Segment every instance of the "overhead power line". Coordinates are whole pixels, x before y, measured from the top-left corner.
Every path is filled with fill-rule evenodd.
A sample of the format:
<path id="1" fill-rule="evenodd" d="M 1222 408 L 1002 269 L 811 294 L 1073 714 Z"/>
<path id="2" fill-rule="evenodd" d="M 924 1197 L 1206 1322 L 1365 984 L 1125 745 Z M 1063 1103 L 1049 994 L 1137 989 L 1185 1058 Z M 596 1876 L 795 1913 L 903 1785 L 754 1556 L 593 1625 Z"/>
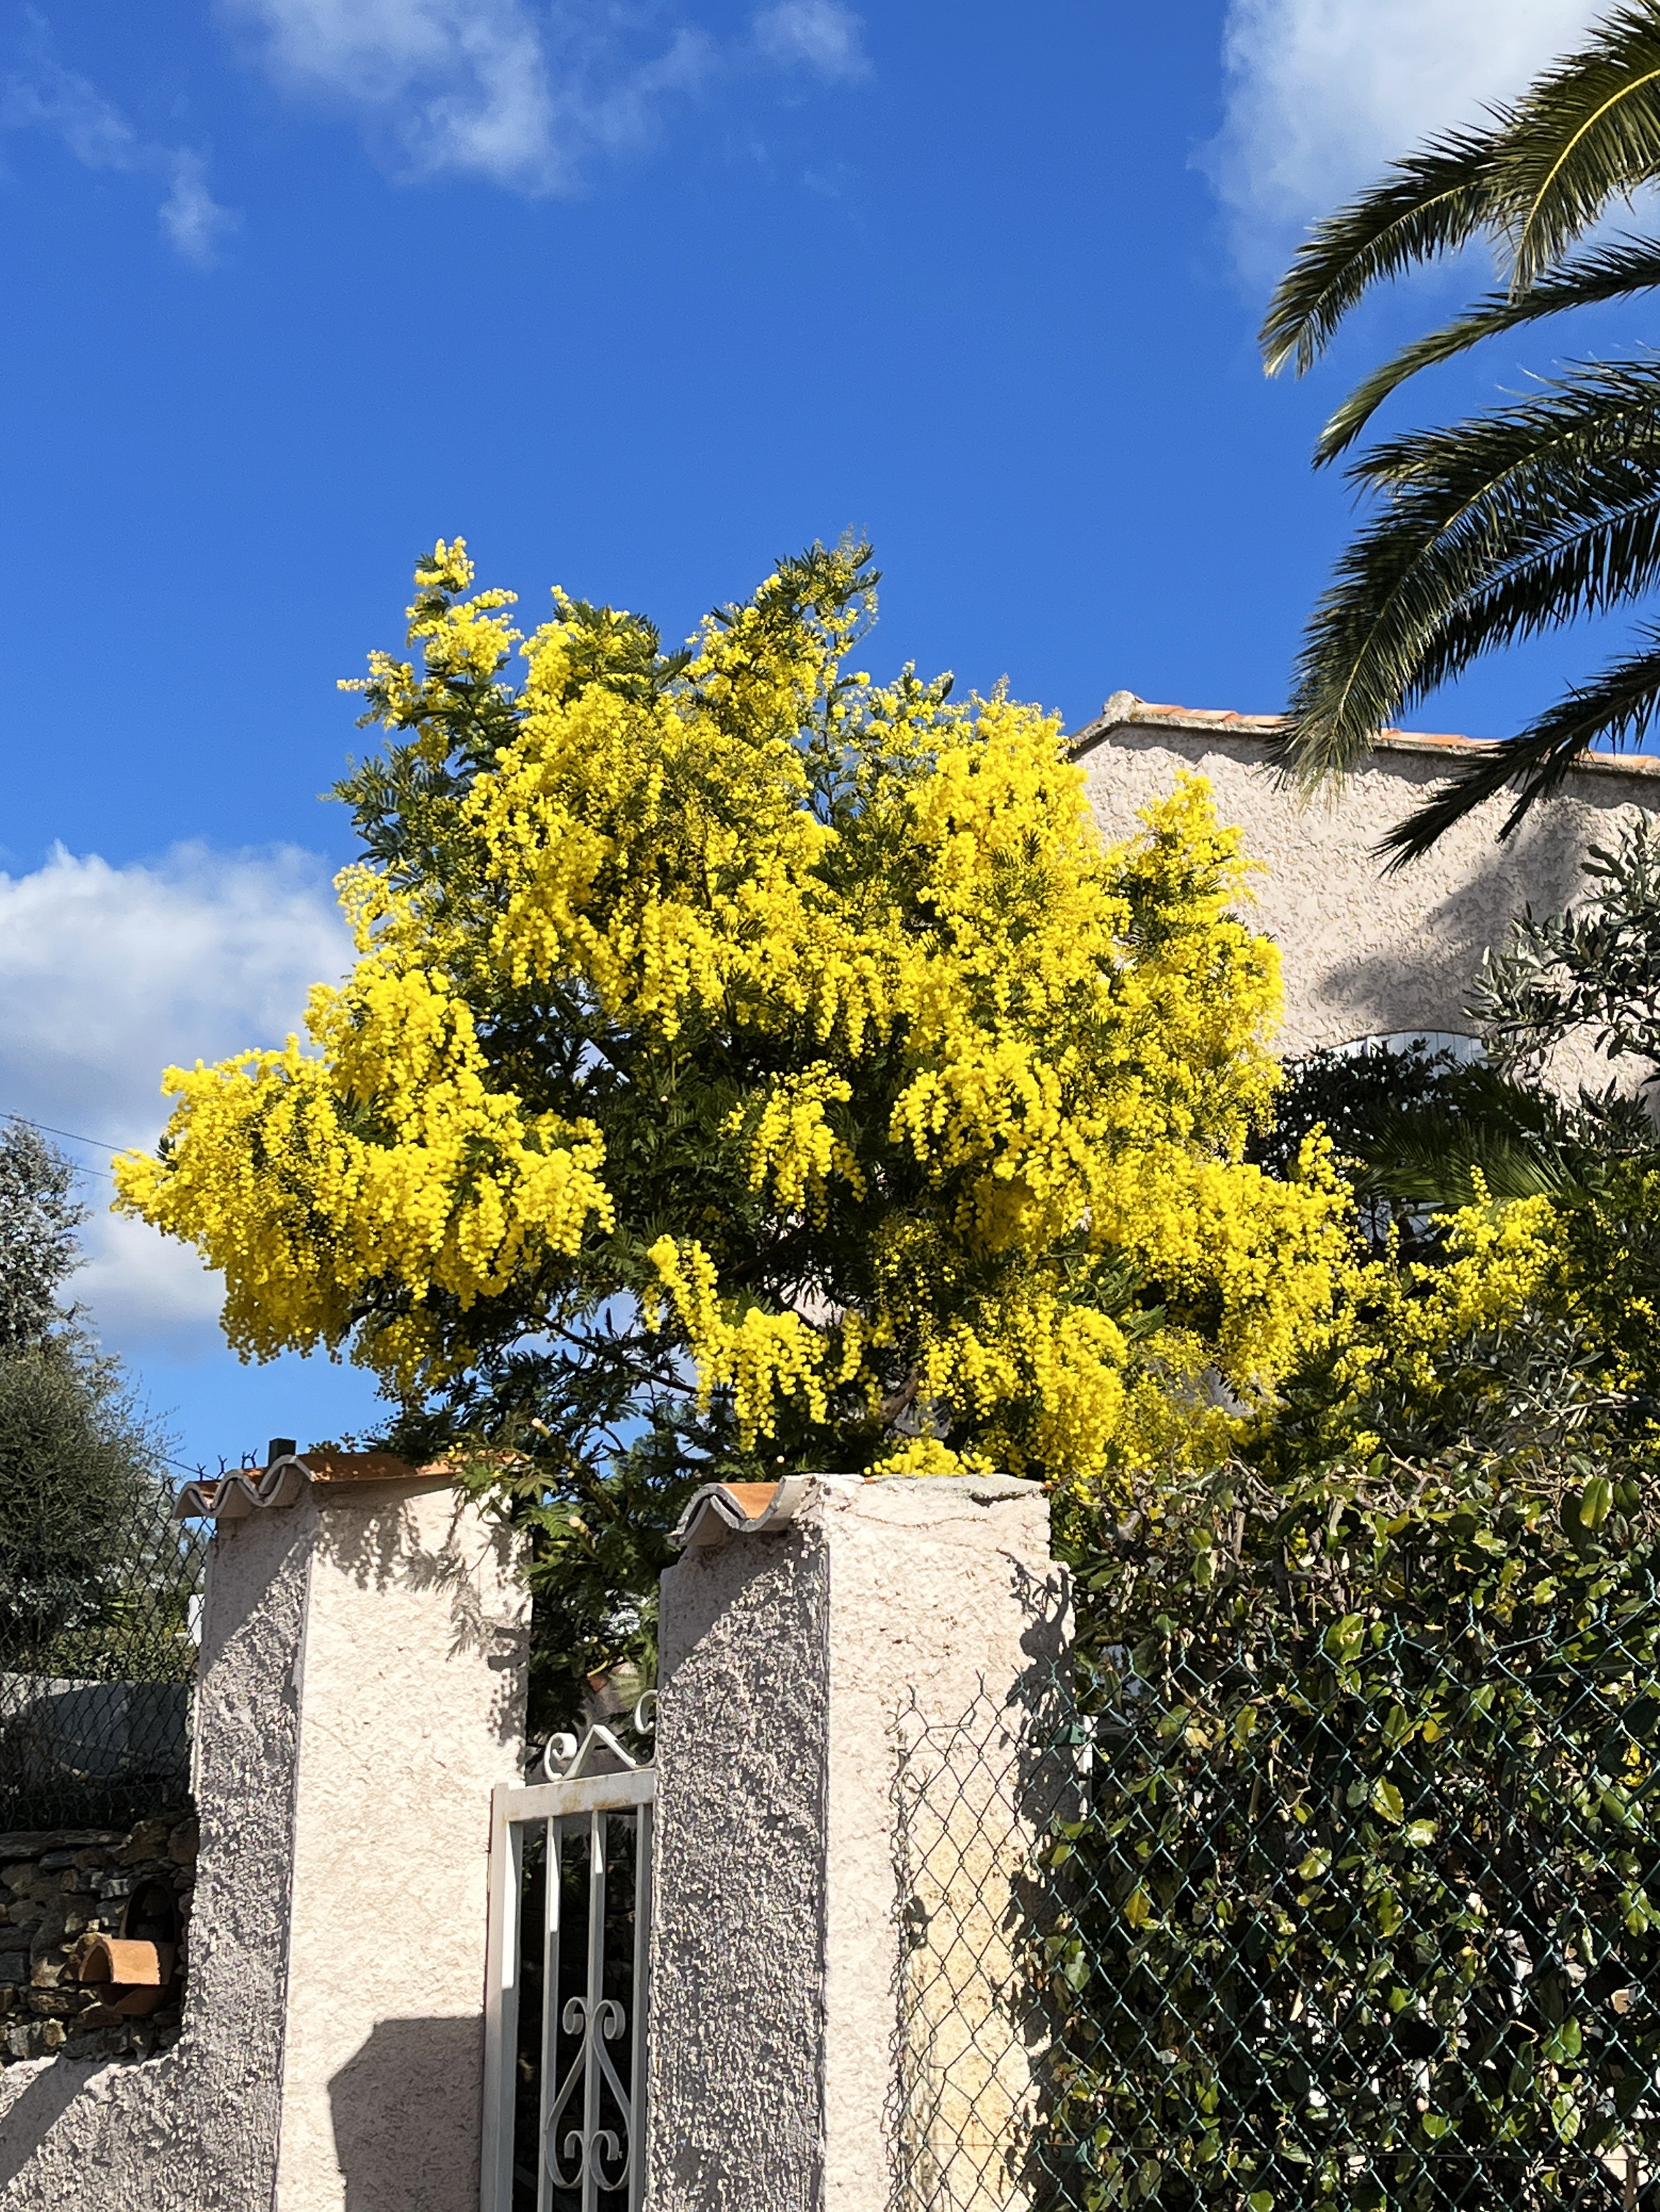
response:
<path id="1" fill-rule="evenodd" d="M 42 1124 L 18 1113 L 8 1111 L 0 1117 L 21 1124 L 37 1131 L 88 1146 L 111 1154 L 123 1148 L 49 1125 Z M 70 1163 L 75 1174 L 95 1176 L 106 1180 L 112 1180 L 110 1170 L 84 1163 Z"/>
<path id="2" fill-rule="evenodd" d="M 179 1461 L 166 1453 L 156 1453 L 153 1455 L 165 1464 L 197 1479 L 208 1480 L 205 1465 L 194 1465 Z"/>
<path id="3" fill-rule="evenodd" d="M 91 1146 L 112 1154 L 125 1148 L 114 1144 L 38 1122 L 16 1112 L 8 1111 L 4 1118 L 18 1121 L 39 1131 Z"/>

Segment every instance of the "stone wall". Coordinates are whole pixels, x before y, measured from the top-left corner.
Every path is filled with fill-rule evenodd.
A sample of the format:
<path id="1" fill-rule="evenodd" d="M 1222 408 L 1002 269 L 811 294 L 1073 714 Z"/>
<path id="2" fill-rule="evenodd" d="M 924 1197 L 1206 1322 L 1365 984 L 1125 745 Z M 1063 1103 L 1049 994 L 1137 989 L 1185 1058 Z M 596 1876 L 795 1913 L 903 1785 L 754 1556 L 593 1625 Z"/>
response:
<path id="1" fill-rule="evenodd" d="M 93 1830 L 0 1833 L 0 2066 L 57 2055 L 88 2059 L 147 2057 L 167 2047 L 179 2037 L 188 1917 L 195 1878 L 197 1828 L 193 1815 L 179 1811 L 143 1821 L 129 1831 Z M 126 2017 L 104 2001 L 110 1992 L 76 1978 L 90 1936 L 119 1934 L 128 1901 L 156 1884 L 170 1892 L 179 1919 L 179 1984 L 148 2018 Z"/>

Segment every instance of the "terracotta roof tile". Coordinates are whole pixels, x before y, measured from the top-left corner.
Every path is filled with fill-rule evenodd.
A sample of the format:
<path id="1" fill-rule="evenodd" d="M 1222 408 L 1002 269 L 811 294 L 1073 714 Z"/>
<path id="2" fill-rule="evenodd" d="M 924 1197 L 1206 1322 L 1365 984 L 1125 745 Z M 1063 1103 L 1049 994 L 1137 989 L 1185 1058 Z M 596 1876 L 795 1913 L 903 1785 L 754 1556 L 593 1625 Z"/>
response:
<path id="1" fill-rule="evenodd" d="M 100 1935 L 93 1940 L 82 1956 L 77 1974 L 83 1984 L 106 1983 L 119 1986 L 161 1988 L 173 1978 L 176 1954 L 173 1945 Z"/>
<path id="2" fill-rule="evenodd" d="M 216 1479 L 198 1478 L 181 1485 L 174 1510 L 178 1518 L 237 1519 L 258 1511 L 291 1505 L 308 1490 L 383 1481 L 453 1480 L 458 1469 L 446 1460 L 417 1466 L 386 1452 L 348 1453 L 326 1450 L 286 1455 L 266 1467 L 241 1469 Z"/>
<path id="3" fill-rule="evenodd" d="M 710 1483 L 699 1489 L 687 1504 L 672 1536 L 672 1542 L 682 1547 L 718 1541 L 728 1534 L 761 1533 L 782 1526 L 794 1517 L 814 1477 L 791 1476 L 774 1483 Z"/>

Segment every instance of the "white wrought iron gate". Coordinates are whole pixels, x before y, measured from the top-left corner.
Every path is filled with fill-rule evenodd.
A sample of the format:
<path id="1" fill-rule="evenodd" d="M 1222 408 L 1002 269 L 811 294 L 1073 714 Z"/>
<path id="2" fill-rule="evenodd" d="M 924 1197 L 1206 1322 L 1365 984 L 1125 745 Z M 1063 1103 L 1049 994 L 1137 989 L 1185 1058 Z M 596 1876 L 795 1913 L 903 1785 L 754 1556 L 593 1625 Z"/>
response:
<path id="1" fill-rule="evenodd" d="M 486 2004 L 482 2212 L 639 2212 L 644 2188 L 646 2051 L 654 1768 L 634 1761 L 608 1729 L 597 1727 L 581 1741 L 556 1736 L 543 1756 L 546 1781 L 493 1792 Z"/>

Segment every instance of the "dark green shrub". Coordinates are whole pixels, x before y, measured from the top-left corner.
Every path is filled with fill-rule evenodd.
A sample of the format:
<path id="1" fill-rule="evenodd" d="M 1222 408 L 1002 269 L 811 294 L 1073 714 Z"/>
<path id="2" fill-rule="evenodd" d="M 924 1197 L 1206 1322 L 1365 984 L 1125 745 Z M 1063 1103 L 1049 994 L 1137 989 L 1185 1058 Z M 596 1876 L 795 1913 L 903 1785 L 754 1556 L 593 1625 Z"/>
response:
<path id="1" fill-rule="evenodd" d="M 1079 1561 L 1091 1659 L 1081 1730 L 1091 1745 L 1087 1811 L 1051 1844 L 1063 1916 L 1043 1945 L 1051 2108 L 1042 2160 L 1050 2202 L 1094 2207 L 1462 2209 L 1650 2204 L 1660 2154 L 1660 1808 L 1654 1802 L 1660 1724 L 1660 1520 L 1635 1469 L 1552 1442 L 1505 1458 L 1454 1455 L 1424 1474 L 1383 1462 L 1327 1474 L 1286 1496 L 1243 1469 L 1140 1510 Z"/>

